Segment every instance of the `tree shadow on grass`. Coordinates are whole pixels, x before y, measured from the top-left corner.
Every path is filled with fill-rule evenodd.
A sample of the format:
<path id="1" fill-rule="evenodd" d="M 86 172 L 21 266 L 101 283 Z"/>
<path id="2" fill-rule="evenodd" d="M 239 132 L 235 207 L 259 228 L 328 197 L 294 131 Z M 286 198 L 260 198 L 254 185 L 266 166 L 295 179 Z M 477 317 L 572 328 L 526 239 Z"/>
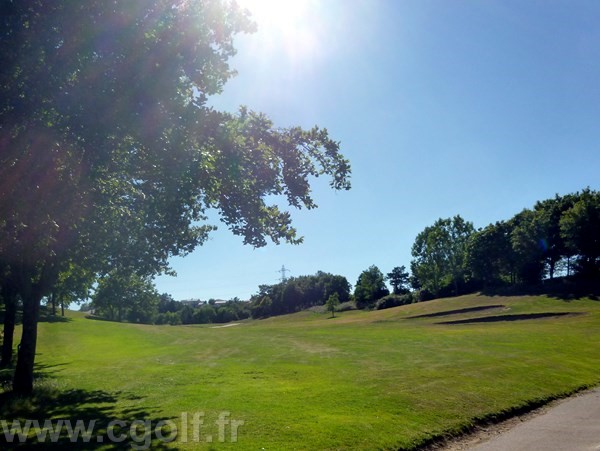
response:
<path id="1" fill-rule="evenodd" d="M 528 320 L 559 317 L 572 316 L 578 316 L 586 313 L 581 312 L 548 312 L 544 313 L 537 313 L 521 314 L 503 315 L 484 317 L 473 318 L 458 320 L 439 322 L 435 324 L 449 325 L 458 324 L 481 323 L 500 322 L 504 322 Z"/>
<path id="2" fill-rule="evenodd" d="M 588 299 L 596 301 L 600 301 L 600 280 L 583 280 L 572 277 L 560 277 L 550 280 L 545 280 L 541 283 L 530 285 L 500 286 L 484 288 L 480 293 L 487 296 L 536 296 L 545 295 L 551 298 L 568 302 L 581 299 Z"/>
<path id="3" fill-rule="evenodd" d="M 46 313 L 47 314 L 40 314 L 40 317 L 38 322 L 43 323 L 41 322 L 50 323 L 64 323 L 73 321 L 73 319 L 68 317 L 63 317 L 63 316 Z"/>
<path id="4" fill-rule="evenodd" d="M 57 314 L 52 314 L 49 310 L 44 307 L 40 308 L 40 316 L 38 322 L 52 323 L 61 322 L 71 322 L 72 318 L 61 316 Z M 15 320 L 15 325 L 19 325 L 22 324 L 22 312 L 18 309 Z M 5 311 L 2 309 L 0 309 L 0 323 L 4 323 L 4 319 Z"/>
<path id="5" fill-rule="evenodd" d="M 11 382 L 13 378 L 14 370 L 14 368 L 10 367 L 6 367 L 8 368 L 1 368 L 0 371 L 0 386 L 3 387 L 7 387 Z M 1 408 L 1 403 L 0 406 Z"/>
<path id="6" fill-rule="evenodd" d="M 36 363 L 34 369 L 34 380 L 45 380 L 54 378 L 54 374 L 60 371 L 59 368 L 67 365 L 67 363 L 63 363 L 51 365 Z M 17 357 L 17 350 L 13 354 L 13 359 L 10 365 L 5 367 L 0 368 L 0 393 L 2 393 L 1 387 L 4 387 L 6 392 L 8 386 L 12 383 Z"/>
<path id="7" fill-rule="evenodd" d="M 417 315 L 404 318 L 407 319 L 430 318 L 436 317 L 467 313 L 476 312 L 493 309 L 505 308 L 505 305 L 499 304 L 495 304 L 497 305 L 482 306 L 450 310 L 439 312 Z"/>
<path id="8" fill-rule="evenodd" d="M 100 321 L 107 322 L 111 322 L 116 323 L 114 322 L 123 323 L 125 322 L 121 321 L 113 320 L 90 314 L 86 314 L 88 315 L 85 315 L 85 318 L 89 320 Z"/>
<path id="9" fill-rule="evenodd" d="M 51 376 L 37 381 L 33 394 L 29 396 L 21 396 L 8 391 L 0 394 L 0 449 L 57 449 L 61 448 L 76 449 L 167 449 L 167 439 L 175 437 L 170 433 L 174 418 L 161 417 L 155 413 L 159 410 L 141 405 L 142 397 L 121 391 L 109 392 L 101 390 L 61 389 Z M 6 381 L 8 370 L 3 370 L 0 374 L 0 378 Z M 24 432 L 28 425 L 30 429 L 28 433 Z M 169 449 L 177 449 L 172 443 Z M 121 403 L 126 405 L 118 408 Z"/>

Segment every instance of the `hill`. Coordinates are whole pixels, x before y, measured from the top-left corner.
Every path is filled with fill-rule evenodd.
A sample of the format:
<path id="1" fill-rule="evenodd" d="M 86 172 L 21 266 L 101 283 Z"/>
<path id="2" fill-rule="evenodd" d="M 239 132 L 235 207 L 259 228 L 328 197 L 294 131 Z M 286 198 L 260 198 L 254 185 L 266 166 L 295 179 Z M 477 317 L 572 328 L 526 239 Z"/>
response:
<path id="1" fill-rule="evenodd" d="M 504 416 L 599 383 L 600 327 L 600 302 L 590 299 L 564 300 L 542 296 L 526 297 L 493 297 L 471 295 L 370 312 L 359 311 L 345 312 L 334 318 L 308 311 L 259 321 L 245 321 L 229 327 L 191 326 L 150 326 L 99 321 L 71 312 L 67 321 L 41 323 L 37 372 L 43 377 L 33 401 L 16 400 L 4 393 L 2 418 L 63 418 L 97 420 L 94 438 L 85 448 L 105 448 L 111 420 L 139 420 L 177 424 L 179 437 L 167 447 L 214 449 L 412 449 L 444 435 L 468 430 L 474 423 Z M 139 445 L 163 446 L 160 439 L 133 434 Z M 190 421 L 196 412 L 203 423 L 196 443 Z M 67 444 L 67 436 L 58 439 Z"/>

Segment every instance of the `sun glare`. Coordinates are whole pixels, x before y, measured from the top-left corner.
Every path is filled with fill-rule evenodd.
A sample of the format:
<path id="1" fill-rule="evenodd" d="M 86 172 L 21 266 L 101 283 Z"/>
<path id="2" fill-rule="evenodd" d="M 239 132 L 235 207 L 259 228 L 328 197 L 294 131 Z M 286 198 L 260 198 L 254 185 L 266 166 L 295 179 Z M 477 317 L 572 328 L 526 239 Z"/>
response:
<path id="1" fill-rule="evenodd" d="M 249 10 L 256 21 L 260 24 L 270 26 L 274 25 L 278 27 L 285 28 L 297 25 L 306 14 L 311 2 L 306 0 L 236 0 L 240 6 Z"/>
<path id="2" fill-rule="evenodd" d="M 249 11 L 258 28 L 258 38 L 263 52 L 277 53 L 281 51 L 293 62 L 300 63 L 317 56 L 319 49 L 319 38 L 321 31 L 320 11 L 318 9 L 319 3 L 315 0 L 237 0 L 238 4 Z"/>

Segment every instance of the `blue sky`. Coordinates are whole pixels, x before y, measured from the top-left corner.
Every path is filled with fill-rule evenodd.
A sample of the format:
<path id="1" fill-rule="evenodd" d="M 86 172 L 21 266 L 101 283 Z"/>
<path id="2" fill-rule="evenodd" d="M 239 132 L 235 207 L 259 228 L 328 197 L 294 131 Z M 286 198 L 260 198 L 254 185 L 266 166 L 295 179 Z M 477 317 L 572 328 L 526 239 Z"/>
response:
<path id="1" fill-rule="evenodd" d="M 590 187 L 600 189 L 600 1 L 565 1 L 329 0 L 297 0 L 293 9 L 286 1 L 243 0 L 247 7 L 255 10 L 259 32 L 236 39 L 239 52 L 231 63 L 240 73 L 226 85 L 224 93 L 211 101 L 217 108 L 234 112 L 241 103 L 269 115 L 277 126 L 325 126 L 352 164 L 352 191 L 332 192 L 323 179 L 313 186 L 318 210 L 293 212 L 296 226 L 306 242 L 299 246 L 270 244 L 261 250 L 246 246 L 222 224 L 208 242 L 190 255 L 170 261 L 178 276 L 157 278 L 157 290 L 170 293 L 175 299 L 249 297 L 260 284 L 277 282 L 282 264 L 289 268 L 293 277 L 322 270 L 345 276 L 354 284 L 361 271 L 374 264 L 387 273 L 395 266 L 409 266 L 411 245 L 419 232 L 439 218 L 459 214 L 479 227 L 509 217 L 540 200 Z"/>

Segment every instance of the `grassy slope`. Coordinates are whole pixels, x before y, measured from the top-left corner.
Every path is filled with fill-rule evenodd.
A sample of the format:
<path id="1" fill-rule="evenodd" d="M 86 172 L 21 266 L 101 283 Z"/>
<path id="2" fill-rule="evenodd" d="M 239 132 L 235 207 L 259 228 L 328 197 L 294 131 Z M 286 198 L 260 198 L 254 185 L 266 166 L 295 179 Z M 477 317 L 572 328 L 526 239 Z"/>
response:
<path id="1" fill-rule="evenodd" d="M 205 431 L 217 437 L 214 421 L 220 411 L 230 411 L 233 419 L 244 420 L 237 444 L 213 444 L 214 448 L 263 449 L 405 449 L 444 432 L 461 430 L 475 419 L 488 416 L 600 382 L 600 302 L 591 300 L 562 301 L 543 297 L 492 298 L 473 295 L 372 312 L 344 312 L 334 319 L 308 312 L 222 328 L 191 326 L 145 326 L 88 320 L 76 313 L 68 323 L 41 323 L 38 361 L 42 372 L 62 394 L 73 388 L 80 388 L 77 407 L 49 410 L 50 415 L 102 414 L 118 418 L 178 418 L 181 412 L 205 411 Z M 511 314 L 516 315 L 546 312 L 586 312 L 582 315 L 512 321 L 450 325 L 436 324 L 440 321 Z M 410 316 L 502 303 L 504 308 L 439 317 L 406 319 Z"/>

